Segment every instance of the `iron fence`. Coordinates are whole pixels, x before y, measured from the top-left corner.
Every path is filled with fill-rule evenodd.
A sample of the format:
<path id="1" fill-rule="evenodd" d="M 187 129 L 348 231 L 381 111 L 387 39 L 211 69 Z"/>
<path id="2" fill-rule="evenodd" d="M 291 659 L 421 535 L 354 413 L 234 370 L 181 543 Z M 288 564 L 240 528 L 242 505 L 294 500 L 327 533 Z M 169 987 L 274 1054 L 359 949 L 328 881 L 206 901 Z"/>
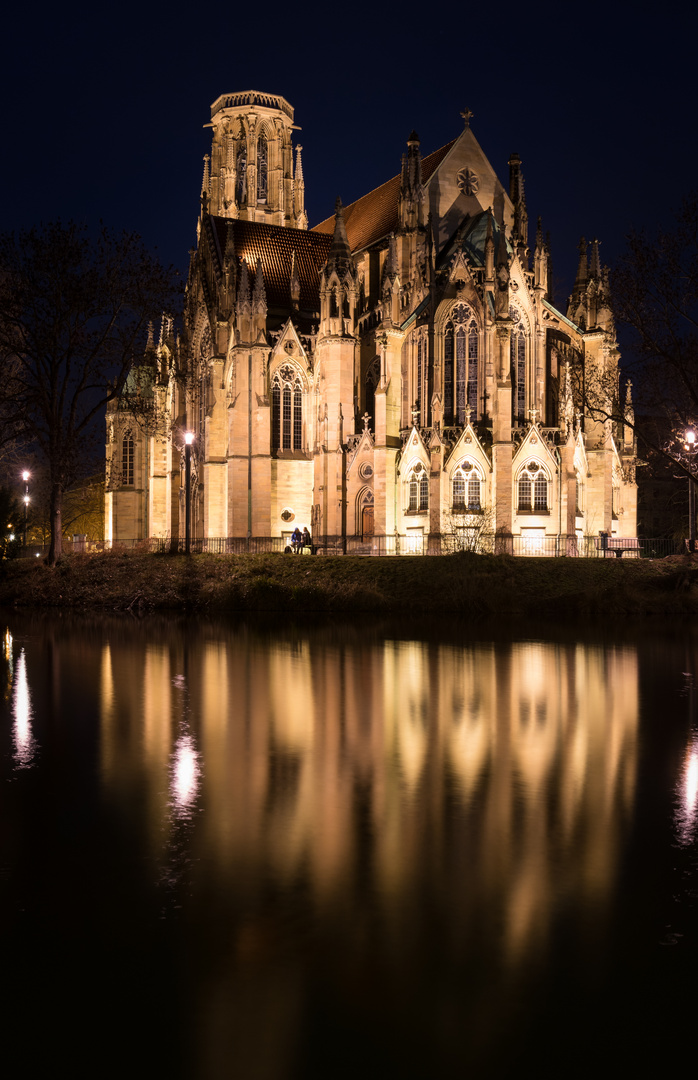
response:
<path id="1" fill-rule="evenodd" d="M 469 534 L 465 532 L 436 536 L 417 534 L 360 537 L 322 536 L 298 554 L 329 556 L 350 555 L 354 556 L 451 555 L 465 552 L 530 557 L 625 558 L 658 558 L 687 553 L 686 539 L 646 538 L 527 536 L 507 534 Z M 237 555 L 248 554 L 291 554 L 292 548 L 288 537 L 215 537 L 190 539 L 190 549 L 193 554 Z M 63 540 L 63 551 L 67 554 L 97 554 L 106 551 L 175 554 L 185 552 L 185 538 L 163 537 L 147 539 L 124 539 L 117 541 Z M 20 549 L 17 558 L 46 558 L 50 545 L 42 544 Z"/>

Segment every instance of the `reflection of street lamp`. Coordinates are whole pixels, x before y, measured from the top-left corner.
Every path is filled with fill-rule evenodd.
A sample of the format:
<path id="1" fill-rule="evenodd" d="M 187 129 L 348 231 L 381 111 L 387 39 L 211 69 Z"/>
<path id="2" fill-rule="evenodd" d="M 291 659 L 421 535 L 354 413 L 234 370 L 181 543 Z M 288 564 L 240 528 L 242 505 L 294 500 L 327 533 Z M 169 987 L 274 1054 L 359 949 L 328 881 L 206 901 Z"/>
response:
<path id="1" fill-rule="evenodd" d="M 24 470 L 22 474 L 22 478 L 24 482 L 24 495 L 23 499 L 24 505 L 24 520 L 23 543 L 24 550 L 26 549 L 27 543 L 27 519 L 29 499 L 29 487 L 28 483 L 30 478 L 30 473 L 28 470 Z"/>
<path id="2" fill-rule="evenodd" d="M 191 447 L 195 436 L 193 432 L 188 431 L 184 433 L 185 445 L 185 554 L 190 555 L 191 537 L 191 507 L 190 500 L 191 478 Z"/>
<path id="3" fill-rule="evenodd" d="M 692 472 L 693 464 L 692 460 L 698 448 L 696 445 L 696 433 L 691 427 L 685 431 L 685 450 L 689 457 L 689 551 L 692 555 L 695 551 L 695 492 L 694 481 Z"/>

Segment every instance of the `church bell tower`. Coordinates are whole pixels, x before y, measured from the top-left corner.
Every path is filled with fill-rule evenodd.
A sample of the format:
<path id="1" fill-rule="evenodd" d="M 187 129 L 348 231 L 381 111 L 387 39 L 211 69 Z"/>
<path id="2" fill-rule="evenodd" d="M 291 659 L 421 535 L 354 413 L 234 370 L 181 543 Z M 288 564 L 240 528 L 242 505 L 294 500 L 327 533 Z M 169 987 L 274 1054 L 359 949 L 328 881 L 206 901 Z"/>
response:
<path id="1" fill-rule="evenodd" d="M 221 95 L 211 106 L 211 123 L 213 134 L 211 154 L 205 156 L 202 195 L 207 210 L 211 215 L 296 228 L 307 229 L 308 223 L 304 205 L 304 186 L 300 145 L 296 149 L 295 174 L 291 131 L 299 130 L 293 123 L 294 109 L 283 97 L 255 91 Z"/>

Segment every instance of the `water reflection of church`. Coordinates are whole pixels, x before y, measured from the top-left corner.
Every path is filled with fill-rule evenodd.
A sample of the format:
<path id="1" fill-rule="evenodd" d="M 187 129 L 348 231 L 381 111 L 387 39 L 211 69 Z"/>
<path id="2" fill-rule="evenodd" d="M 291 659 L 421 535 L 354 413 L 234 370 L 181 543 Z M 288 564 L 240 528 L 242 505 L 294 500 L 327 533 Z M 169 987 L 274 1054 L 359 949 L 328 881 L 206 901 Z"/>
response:
<path id="1" fill-rule="evenodd" d="M 192 255 L 181 340 L 173 337 L 171 320 L 165 319 L 159 343 L 151 339 L 138 386 L 147 386 L 153 411 L 145 428 L 129 412 L 129 395 L 108 416 L 107 538 L 184 535 L 183 431 L 195 431 L 193 522 L 198 537 L 279 537 L 307 524 L 316 538 L 383 539 L 383 544 L 440 551 L 444 537 L 486 521 L 486 531 L 526 538 L 561 537 L 572 551 L 574 538 L 603 531 L 625 537 L 637 533 L 633 434 L 628 424 L 594 421 L 583 407 L 580 388 L 599 386 L 613 398 L 618 392 L 618 352 L 598 244 L 583 245 L 574 288 L 564 315 L 550 301 L 550 254 L 539 223 L 531 253 L 521 160 L 511 155 L 508 189 L 500 183 L 471 130 L 467 111 L 463 130 L 452 142 L 422 158 L 418 136 L 410 134 L 399 174 L 308 231 L 300 145 L 293 150 L 294 110 L 283 97 L 246 91 L 222 96 L 211 106 L 212 150 L 205 160 L 197 249 Z"/>
<path id="2" fill-rule="evenodd" d="M 235 879 L 262 867 L 281 883 L 307 878 L 317 907 L 331 907 L 338 899 L 361 906 L 363 835 L 371 835 L 371 869 L 390 920 L 400 917 L 402 899 L 438 851 L 461 926 L 477 927 L 476 912 L 501 910 L 503 958 L 515 966 L 547 940 L 559 908 L 570 895 L 604 901 L 613 889 L 619 847 L 635 795 L 639 707 L 637 654 L 632 650 L 534 642 L 459 646 L 395 640 L 342 649 L 323 641 L 277 642 L 267 648 L 243 632 L 222 639 L 215 632 L 196 642 L 104 645 L 101 666 L 101 764 L 104 780 L 118 799 L 144 807 L 155 856 L 175 827 L 178 814 L 203 805 L 191 856 L 217 874 Z M 182 726 L 187 728 L 191 763 L 182 752 Z M 472 947 L 465 933 L 460 946 Z"/>

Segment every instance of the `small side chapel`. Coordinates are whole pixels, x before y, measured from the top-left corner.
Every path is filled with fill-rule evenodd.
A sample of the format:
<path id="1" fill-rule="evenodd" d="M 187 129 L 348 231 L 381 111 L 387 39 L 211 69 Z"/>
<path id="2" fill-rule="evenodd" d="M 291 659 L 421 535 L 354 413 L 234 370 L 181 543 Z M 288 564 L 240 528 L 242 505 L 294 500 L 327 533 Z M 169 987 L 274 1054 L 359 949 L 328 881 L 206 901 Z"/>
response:
<path id="1" fill-rule="evenodd" d="M 153 334 L 118 403 L 107 414 L 107 539 L 114 541 L 185 535 L 184 432 L 192 431 L 191 524 L 193 538 L 284 538 L 307 525 L 317 545 L 335 550 L 438 552 L 453 549 L 453 538 L 479 524 L 499 550 L 545 551 L 554 537 L 559 551 L 574 554 L 582 536 L 636 536 L 635 449 L 629 386 L 623 424 L 595 421 L 584 407 L 582 388 L 597 382 L 618 391 L 618 350 L 598 242 L 581 243 L 577 275 L 565 315 L 550 302 L 550 254 L 539 222 L 531 254 L 521 159 L 511 155 L 507 187 L 500 182 L 472 132 L 470 111 L 463 112 L 464 128 L 453 141 L 423 158 L 417 133 L 410 134 L 399 173 L 386 182 L 309 230 L 300 144 L 293 147 L 294 109 L 283 97 L 251 91 L 222 95 L 211 107 L 212 151 L 205 158 L 196 248 L 192 251 L 180 337 L 166 316 L 157 343 Z"/>

